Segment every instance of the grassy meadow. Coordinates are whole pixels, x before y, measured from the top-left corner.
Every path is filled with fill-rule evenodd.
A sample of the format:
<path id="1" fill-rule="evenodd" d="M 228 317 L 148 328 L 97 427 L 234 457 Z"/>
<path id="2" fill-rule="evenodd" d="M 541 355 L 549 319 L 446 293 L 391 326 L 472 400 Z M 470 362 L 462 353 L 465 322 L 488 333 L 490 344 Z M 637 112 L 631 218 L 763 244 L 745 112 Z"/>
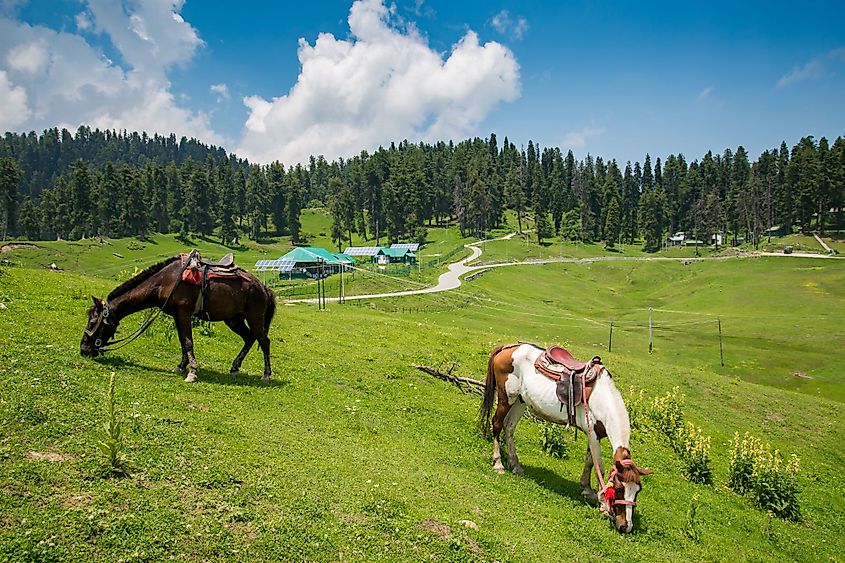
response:
<path id="1" fill-rule="evenodd" d="M 241 341 L 222 324 L 194 329 L 200 383 L 191 386 L 171 371 L 181 358 L 173 329 L 161 320 L 131 345 L 96 361 L 79 356 L 79 343 L 91 294 L 104 295 L 116 285 L 116 276 L 184 249 L 177 240 L 159 236 L 133 251 L 131 241 L 44 243 L 40 249 L 15 249 L 0 279 L 0 490 L 0 561 L 214 561 L 218 560 L 353 561 L 543 561 L 612 559 L 645 561 L 840 560 L 838 515 L 845 511 L 839 469 L 845 461 L 840 443 L 845 431 L 845 386 L 841 380 L 845 330 L 845 261 L 795 258 L 735 258 L 702 262 L 604 262 L 494 267 L 454 292 L 338 305 L 281 304 L 271 330 L 273 374 L 270 386 L 260 385 L 262 359 L 255 350 L 247 358 L 236 382 L 227 373 Z M 422 363 L 481 380 L 492 345 L 513 340 L 563 343 L 579 357 L 601 354 L 623 394 L 643 390 L 652 398 L 678 386 L 686 396 L 685 416 L 712 437 L 713 486 L 686 482 L 680 460 L 658 434 L 635 429 L 631 446 L 637 464 L 653 469 L 638 500 L 634 535 L 622 536 L 578 495 L 585 441 L 582 435 L 562 461 L 541 453 L 539 426 L 524 419 L 515 435 L 525 476 L 493 474 L 489 442 L 476 430 L 478 399 L 412 368 Z M 801 455 L 801 522 L 787 522 L 761 511 L 726 487 L 729 439 L 747 430 L 788 454 Z M 116 408 L 122 426 L 126 475 L 107 473 L 97 442 L 103 439 L 109 374 L 116 373 Z M 283 254 L 290 245 L 283 239 L 236 249 L 240 263 Z M 462 241 L 454 231 L 432 229 L 424 254 L 447 252 Z M 315 246 L 327 227 L 321 212 L 310 212 L 306 230 Z M 518 240 L 511 246 L 486 243 L 482 262 L 496 253 L 523 259 Z M 210 257 L 229 251 L 209 241 L 195 241 Z M 654 352 L 648 353 L 648 307 L 653 308 Z M 725 367 L 720 366 L 717 317 L 723 328 Z M 142 320 L 129 317 L 121 328 L 131 330 Z M 614 322 L 612 351 L 607 351 L 610 321 Z M 46 270 L 53 261 L 65 271 Z M 393 289 L 407 281 L 385 281 Z"/>

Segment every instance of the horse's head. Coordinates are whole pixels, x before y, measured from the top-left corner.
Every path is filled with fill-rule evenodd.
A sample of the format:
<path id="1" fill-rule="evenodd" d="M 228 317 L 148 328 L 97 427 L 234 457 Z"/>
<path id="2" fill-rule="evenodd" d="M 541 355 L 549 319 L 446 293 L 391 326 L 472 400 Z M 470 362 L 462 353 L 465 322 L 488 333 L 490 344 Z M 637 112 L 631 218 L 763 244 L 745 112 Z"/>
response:
<path id="1" fill-rule="evenodd" d="M 104 347 L 114 335 L 117 329 L 117 324 L 115 320 L 109 318 L 109 309 L 106 303 L 92 296 L 93 304 L 88 311 L 88 322 L 83 334 L 82 340 L 80 346 L 80 353 L 84 356 L 95 357 L 102 353 Z"/>
<path id="2" fill-rule="evenodd" d="M 605 489 L 600 496 L 602 510 L 614 518 L 614 524 L 617 530 L 622 533 L 630 533 L 633 528 L 633 513 L 637 497 L 642 488 L 640 476 L 652 474 L 651 470 L 638 468 L 631 458 L 630 452 L 627 448 L 619 446 L 614 453 L 613 467 L 608 478 Z"/>

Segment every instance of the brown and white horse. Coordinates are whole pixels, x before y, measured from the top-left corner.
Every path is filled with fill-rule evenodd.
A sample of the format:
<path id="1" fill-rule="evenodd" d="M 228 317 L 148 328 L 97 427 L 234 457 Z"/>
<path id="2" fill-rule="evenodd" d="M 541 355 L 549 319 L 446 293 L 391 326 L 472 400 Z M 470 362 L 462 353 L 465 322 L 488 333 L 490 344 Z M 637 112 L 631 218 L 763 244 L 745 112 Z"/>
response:
<path id="1" fill-rule="evenodd" d="M 598 498 L 591 486 L 591 472 L 595 461 L 600 490 L 598 497 L 600 510 L 614 518 L 616 530 L 625 533 L 631 532 L 633 527 L 633 509 L 642 486 L 640 476 L 653 473 L 649 470 L 638 468 L 631 459 L 629 446 L 630 434 L 630 421 L 621 395 L 613 383 L 610 372 L 600 363 L 595 366 L 598 373 L 586 402 L 576 407 L 576 424 L 588 437 L 585 465 L 581 477 L 582 495 L 591 500 Z M 524 474 L 515 450 L 513 435 L 515 428 L 526 408 L 540 418 L 553 423 L 566 424 L 567 415 L 556 395 L 556 383 L 535 369 L 534 362 L 544 351 L 530 344 L 496 346 L 490 354 L 481 412 L 481 422 L 484 432 L 489 431 L 494 398 L 498 401 L 492 420 L 494 470 L 501 474 L 505 472 L 500 449 L 500 433 L 504 429 L 510 467 L 515 474 Z M 600 442 L 603 437 L 608 437 L 613 449 L 613 466 L 605 485 Z"/>

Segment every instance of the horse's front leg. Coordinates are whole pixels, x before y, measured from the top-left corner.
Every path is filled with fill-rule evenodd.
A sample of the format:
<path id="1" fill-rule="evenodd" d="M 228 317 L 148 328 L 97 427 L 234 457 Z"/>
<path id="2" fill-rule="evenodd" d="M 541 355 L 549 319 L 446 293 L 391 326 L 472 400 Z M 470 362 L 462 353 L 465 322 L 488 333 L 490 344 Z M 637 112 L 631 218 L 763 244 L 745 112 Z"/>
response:
<path id="1" fill-rule="evenodd" d="M 590 449 L 590 445 L 588 443 L 586 450 L 584 469 L 581 476 L 580 483 L 582 487 L 581 495 L 587 500 L 592 501 L 597 500 L 596 492 L 591 488 L 591 481 L 593 465 L 592 456 Z"/>
<path id="2" fill-rule="evenodd" d="M 581 476 L 582 496 L 589 500 L 597 500 L 596 492 L 591 487 L 592 470 L 595 469 L 593 460 L 597 460 L 598 466 L 597 470 L 599 474 L 604 475 L 603 461 L 602 461 L 600 440 L 596 437 L 592 428 L 587 431 L 588 441 L 588 445 L 585 457 L 585 466 Z"/>
<path id="3" fill-rule="evenodd" d="M 180 362 L 177 367 L 173 371 L 176 373 L 183 373 L 185 369 L 188 364 L 188 358 L 187 351 L 185 346 L 185 342 L 182 329 L 179 323 L 177 322 L 174 316 L 174 323 L 176 327 L 177 335 L 179 341 L 182 357 Z"/>
<path id="4" fill-rule="evenodd" d="M 197 382 L 197 363 L 194 355 L 192 333 L 191 319 L 190 315 L 179 315 L 175 320 L 179 334 L 183 352 L 183 364 L 179 365 L 184 369 L 184 364 L 187 359 L 188 373 L 185 379 L 186 382 Z"/>

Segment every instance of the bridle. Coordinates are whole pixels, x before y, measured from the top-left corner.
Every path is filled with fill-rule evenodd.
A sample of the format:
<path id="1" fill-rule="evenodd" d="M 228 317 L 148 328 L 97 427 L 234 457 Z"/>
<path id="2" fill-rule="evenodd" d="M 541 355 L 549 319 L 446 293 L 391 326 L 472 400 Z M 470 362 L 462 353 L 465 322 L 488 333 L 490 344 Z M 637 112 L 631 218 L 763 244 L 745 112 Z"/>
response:
<path id="1" fill-rule="evenodd" d="M 632 506 L 636 506 L 636 501 L 624 499 L 624 498 L 617 499 L 614 482 L 615 478 L 619 473 L 615 465 L 608 476 L 607 482 L 600 494 L 602 494 L 608 504 L 608 507 L 619 505 Z M 621 464 L 626 467 L 634 467 L 634 462 L 630 459 L 620 460 Z"/>
<path id="2" fill-rule="evenodd" d="M 599 467 L 600 467 L 594 451 L 590 448 L 594 468 L 600 487 L 600 495 L 603 496 L 608 504 L 608 509 L 617 505 L 636 506 L 636 501 L 630 501 L 623 498 L 617 499 L 614 483 L 614 479 L 619 473 L 615 466 L 610 472 L 606 481 L 604 480 Z M 595 371 L 597 379 L 600 374 L 602 369 L 606 369 L 600 361 L 595 361 L 589 369 L 584 371 L 581 375 L 582 381 L 582 402 L 584 406 L 585 419 L 588 432 L 590 427 L 589 418 L 589 411 L 587 397 L 586 375 L 588 371 Z M 634 467 L 634 462 L 630 459 L 620 460 L 621 464 L 626 467 Z"/>
<path id="3" fill-rule="evenodd" d="M 145 320 L 135 332 L 126 337 L 103 344 L 101 339 L 97 338 L 94 343 L 94 348 L 101 353 L 108 351 L 112 351 L 123 347 L 136 339 L 147 330 L 157 317 L 168 304 L 173 294 L 182 281 L 182 275 L 188 267 L 190 263 L 190 256 L 198 251 L 193 250 L 190 255 L 181 255 L 184 261 L 176 279 L 175 283 L 171 289 L 165 301 L 161 306 L 152 308 Z M 103 324 L 109 325 L 108 318 L 110 314 L 110 310 L 107 302 L 99 300 L 102 308 L 92 329 L 87 329 L 83 332 L 90 338 L 98 331 Z"/>
<path id="4" fill-rule="evenodd" d="M 162 310 L 163 306 L 152 309 L 145 320 L 137 330 L 129 336 L 107 343 L 103 345 L 101 338 L 97 338 L 94 343 L 94 348 L 100 353 L 118 349 L 128 344 L 139 337 L 153 323 L 155 319 Z M 86 329 L 84 332 L 89 338 L 96 334 L 102 325 L 109 325 L 108 319 L 110 314 L 110 310 L 108 304 L 100 299 L 102 308 L 94 325 L 91 329 Z M 119 344 L 119 346 L 114 345 Z"/>

